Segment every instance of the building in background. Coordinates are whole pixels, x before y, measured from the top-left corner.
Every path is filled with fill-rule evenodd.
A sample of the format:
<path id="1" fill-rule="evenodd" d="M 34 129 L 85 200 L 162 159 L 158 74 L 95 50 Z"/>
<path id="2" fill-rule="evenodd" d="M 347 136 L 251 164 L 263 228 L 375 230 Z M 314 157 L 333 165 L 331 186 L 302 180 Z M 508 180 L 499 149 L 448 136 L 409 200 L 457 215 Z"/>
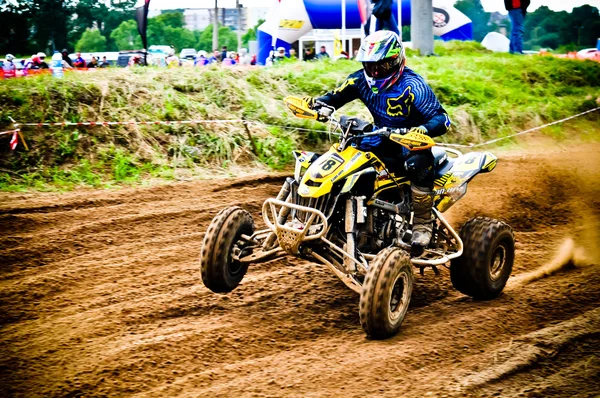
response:
<path id="1" fill-rule="evenodd" d="M 212 24 L 214 10 L 211 8 L 197 8 L 193 9 L 188 9 L 184 10 L 185 28 L 192 30 L 204 30 L 208 25 Z M 255 26 L 260 19 L 264 19 L 269 9 L 257 7 L 245 8 L 240 8 L 241 16 L 241 27 L 242 33 Z M 219 8 L 219 12 L 218 19 L 220 24 L 231 28 L 232 30 L 237 31 L 238 25 L 238 10 L 235 8 Z"/>
<path id="2" fill-rule="evenodd" d="M 208 9 L 185 9 L 184 12 L 184 27 L 191 30 L 204 30 L 211 22 L 211 14 Z"/>

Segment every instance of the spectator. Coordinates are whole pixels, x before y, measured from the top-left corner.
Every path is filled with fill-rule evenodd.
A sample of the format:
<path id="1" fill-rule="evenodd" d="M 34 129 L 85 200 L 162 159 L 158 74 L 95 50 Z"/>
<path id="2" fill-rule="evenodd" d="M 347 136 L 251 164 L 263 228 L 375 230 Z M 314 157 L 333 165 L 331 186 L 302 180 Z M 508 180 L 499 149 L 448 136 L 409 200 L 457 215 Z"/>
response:
<path id="1" fill-rule="evenodd" d="M 130 59 L 128 63 L 128 67 L 141 66 L 142 66 L 142 60 L 141 55 L 137 54 L 134 54 Z"/>
<path id="2" fill-rule="evenodd" d="M 530 3 L 530 0 L 504 0 L 506 9 L 508 11 L 512 26 L 509 48 L 509 52 L 512 54 L 523 54 L 523 41 L 524 25 L 527 9 Z"/>
<path id="3" fill-rule="evenodd" d="M 16 66 L 13 61 L 14 61 L 14 56 L 11 54 L 7 54 L 5 58 L 5 60 L 2 67 L 3 73 L 5 79 L 12 78 L 16 77 Z"/>
<path id="4" fill-rule="evenodd" d="M 340 53 L 340 57 L 339 55 L 338 59 L 349 59 L 349 54 L 347 52 L 342 50 Z"/>
<path id="5" fill-rule="evenodd" d="M 69 56 L 68 53 L 67 49 L 63 49 L 62 52 L 61 51 L 63 61 L 67 63 L 71 69 L 73 66 L 73 62 Z"/>
<path id="6" fill-rule="evenodd" d="M 209 62 L 206 56 L 207 55 L 206 51 L 201 50 L 199 51 L 198 51 L 197 55 L 194 61 L 194 66 L 204 66 L 208 64 Z"/>
<path id="7" fill-rule="evenodd" d="M 257 55 L 255 54 L 253 54 L 251 60 L 250 65 L 255 66 L 253 65 L 257 65 Z"/>
<path id="8" fill-rule="evenodd" d="M 315 56 L 312 50 L 313 49 L 307 48 L 306 47 L 303 60 L 306 61 L 310 61 L 314 60 Z"/>
<path id="9" fill-rule="evenodd" d="M 365 35 L 369 35 L 375 31 L 382 30 L 389 30 L 399 34 L 399 31 L 397 23 L 392 12 L 392 8 L 393 0 L 372 0 L 373 5 L 372 14 L 377 20 L 376 25 L 374 30 L 372 29 L 371 24 L 371 19 L 369 18 L 366 23 L 364 27 Z"/>
<path id="10" fill-rule="evenodd" d="M 271 50 L 266 60 L 265 61 L 265 66 L 268 67 L 273 66 L 274 63 L 275 53 L 273 50 Z"/>
<path id="11" fill-rule="evenodd" d="M 45 61 L 45 55 L 43 52 L 39 52 L 35 57 L 36 58 L 32 58 L 32 59 L 34 66 L 32 69 L 48 69 L 49 67 L 47 63 Z"/>
<path id="12" fill-rule="evenodd" d="M 248 50 L 246 48 L 242 48 L 240 51 L 239 61 L 240 65 L 250 65 L 252 61 L 252 57 L 248 54 Z"/>
<path id="13" fill-rule="evenodd" d="M 24 74 L 25 75 L 27 75 L 29 70 L 34 69 L 36 69 L 34 64 L 33 59 L 37 57 L 37 55 L 35 54 L 25 61 L 24 70 L 23 68 Z"/>
<path id="14" fill-rule="evenodd" d="M 103 56 L 102 61 L 99 65 L 100 68 L 106 68 L 110 66 L 110 65 L 107 60 L 106 56 Z"/>
<path id="15" fill-rule="evenodd" d="M 226 59 L 228 54 L 227 47 L 228 46 L 223 46 L 221 52 L 221 54 L 220 59 L 222 63 L 225 59 Z"/>
<path id="16" fill-rule="evenodd" d="M 317 59 L 322 60 L 328 58 L 330 58 L 329 54 L 327 53 L 325 45 L 320 47 L 320 52 L 317 56 Z"/>
<path id="17" fill-rule="evenodd" d="M 86 66 L 86 62 L 81 55 L 81 53 L 79 52 L 77 52 L 75 61 L 73 62 L 73 66 L 76 68 L 85 68 Z"/>
<path id="18" fill-rule="evenodd" d="M 236 65 L 236 62 L 233 57 L 234 57 L 235 52 L 229 52 L 226 57 L 226 58 L 223 59 L 222 64 L 225 66 L 231 66 Z"/>
<path id="19" fill-rule="evenodd" d="M 213 51 L 213 55 L 209 58 L 208 59 L 209 64 L 217 63 L 219 62 L 219 58 L 220 54 L 218 49 L 216 49 Z"/>
<path id="20" fill-rule="evenodd" d="M 275 62 L 280 61 L 286 58 L 285 52 L 285 48 L 283 47 L 279 47 L 278 46 L 277 51 L 275 54 L 275 58 L 274 60 Z"/>
<path id="21" fill-rule="evenodd" d="M 94 56 L 92 56 L 92 58 L 89 64 L 88 63 L 88 68 L 97 68 L 99 66 L 98 63 L 98 59 Z"/>
<path id="22" fill-rule="evenodd" d="M 294 60 L 297 60 L 297 54 L 295 49 L 293 48 L 292 47 L 289 51 L 290 58 Z"/>
<path id="23" fill-rule="evenodd" d="M 167 66 L 168 68 L 172 68 L 181 66 L 179 58 L 175 55 L 175 50 L 172 46 L 166 59 Z"/>

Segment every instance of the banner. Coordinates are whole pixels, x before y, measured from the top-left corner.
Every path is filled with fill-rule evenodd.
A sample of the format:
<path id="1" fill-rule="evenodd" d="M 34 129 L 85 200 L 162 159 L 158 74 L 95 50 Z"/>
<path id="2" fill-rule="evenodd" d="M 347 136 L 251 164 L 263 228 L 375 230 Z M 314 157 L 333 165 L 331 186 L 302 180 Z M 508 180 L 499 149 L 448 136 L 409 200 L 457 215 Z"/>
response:
<path id="1" fill-rule="evenodd" d="M 342 49 L 342 43 L 340 37 L 340 31 L 335 29 L 334 34 L 334 44 L 333 55 L 333 59 L 337 60 L 341 55 Z"/>
<path id="2" fill-rule="evenodd" d="M 141 37 L 144 49 L 148 49 L 147 42 L 147 20 L 149 8 L 149 4 L 150 0 L 145 0 L 144 5 L 136 9 L 136 19 L 138 26 L 138 31 Z"/>
<path id="3" fill-rule="evenodd" d="M 371 11 L 372 9 L 370 0 L 357 0 L 358 8 L 361 21 L 362 25 L 365 25 L 367 21 L 370 17 Z"/>

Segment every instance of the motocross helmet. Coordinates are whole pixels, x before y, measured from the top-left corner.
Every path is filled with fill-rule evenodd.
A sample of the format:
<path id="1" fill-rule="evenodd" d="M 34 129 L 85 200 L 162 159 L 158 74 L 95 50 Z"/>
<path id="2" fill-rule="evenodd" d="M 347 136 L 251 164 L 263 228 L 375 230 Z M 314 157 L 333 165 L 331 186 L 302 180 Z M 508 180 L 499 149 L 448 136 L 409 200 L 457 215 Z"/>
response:
<path id="1" fill-rule="evenodd" d="M 384 91 L 397 82 L 402 74 L 406 62 L 405 51 L 401 41 L 397 34 L 391 31 L 377 31 L 364 39 L 356 59 L 362 63 L 366 80 L 372 91 L 376 94 Z"/>
<path id="2" fill-rule="evenodd" d="M 11 54 L 7 54 L 5 58 L 8 61 L 12 61 L 15 57 Z"/>

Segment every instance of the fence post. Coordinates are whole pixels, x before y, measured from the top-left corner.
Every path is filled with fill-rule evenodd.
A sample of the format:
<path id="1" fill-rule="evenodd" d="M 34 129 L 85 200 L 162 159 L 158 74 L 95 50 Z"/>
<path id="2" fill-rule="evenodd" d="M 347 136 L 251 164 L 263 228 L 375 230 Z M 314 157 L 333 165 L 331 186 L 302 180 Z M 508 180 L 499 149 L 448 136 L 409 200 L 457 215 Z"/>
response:
<path id="1" fill-rule="evenodd" d="M 249 122 L 248 121 L 244 119 L 242 122 L 243 125 L 251 144 L 253 154 L 258 157 L 259 157 L 257 148 L 253 137 L 248 126 Z"/>

